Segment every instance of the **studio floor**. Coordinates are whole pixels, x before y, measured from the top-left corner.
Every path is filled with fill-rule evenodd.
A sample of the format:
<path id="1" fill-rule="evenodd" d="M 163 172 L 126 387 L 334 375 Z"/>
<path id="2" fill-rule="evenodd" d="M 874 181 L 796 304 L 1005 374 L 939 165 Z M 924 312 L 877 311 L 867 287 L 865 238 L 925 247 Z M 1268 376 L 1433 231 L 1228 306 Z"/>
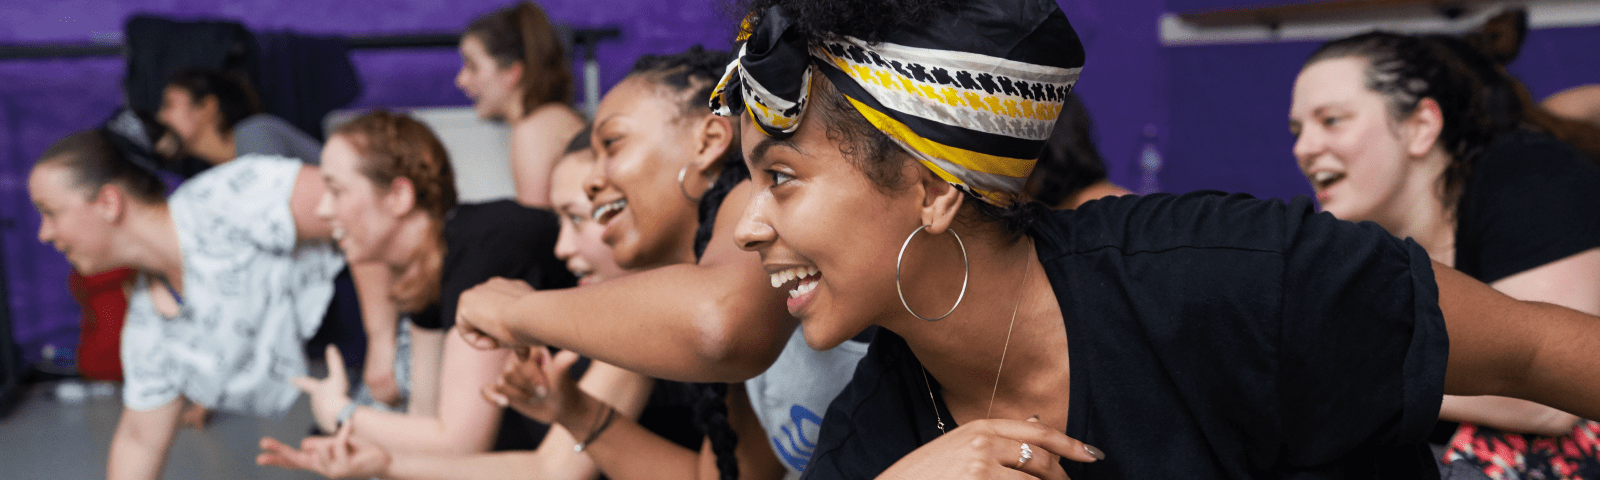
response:
<path id="1" fill-rule="evenodd" d="M 117 384 L 64 380 L 31 384 L 13 409 L 0 419 L 0 478 L 11 480 L 95 479 L 104 478 L 108 448 L 122 408 Z M 225 479 L 313 479 L 322 477 L 309 473 L 254 465 L 261 436 L 271 436 L 295 446 L 306 435 L 312 423 L 306 398 L 302 396 L 289 413 L 279 420 L 218 413 L 204 430 L 180 429 L 167 463 L 164 480 Z"/>

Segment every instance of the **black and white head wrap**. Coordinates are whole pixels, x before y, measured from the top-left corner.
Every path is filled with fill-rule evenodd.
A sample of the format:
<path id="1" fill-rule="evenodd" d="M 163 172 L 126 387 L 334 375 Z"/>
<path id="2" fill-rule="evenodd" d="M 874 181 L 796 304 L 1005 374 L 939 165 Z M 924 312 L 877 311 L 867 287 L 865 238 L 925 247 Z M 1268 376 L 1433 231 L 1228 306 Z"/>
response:
<path id="1" fill-rule="evenodd" d="M 1082 69 L 1085 55 L 1079 38 L 1054 0 L 974 0 L 938 14 L 919 27 L 888 33 L 882 42 L 871 43 L 845 35 L 809 41 L 793 28 L 793 20 L 780 5 L 760 13 L 758 26 L 747 23 L 741 29 L 742 46 L 714 91 L 710 107 L 720 115 L 731 116 L 741 107 L 767 137 L 786 138 L 799 128 L 808 100 L 812 73 L 821 73 L 845 96 L 856 111 L 946 181 L 998 206 L 1015 203 Z"/>

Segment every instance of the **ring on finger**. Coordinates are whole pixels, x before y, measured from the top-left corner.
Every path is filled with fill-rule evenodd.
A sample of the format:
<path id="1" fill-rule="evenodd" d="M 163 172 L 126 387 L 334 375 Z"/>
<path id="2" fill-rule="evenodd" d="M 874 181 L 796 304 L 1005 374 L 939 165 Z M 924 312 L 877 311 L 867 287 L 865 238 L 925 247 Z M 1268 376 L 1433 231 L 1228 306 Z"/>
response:
<path id="1" fill-rule="evenodd" d="M 1020 469 L 1033 458 L 1033 451 L 1030 445 L 1026 443 L 1022 443 L 1020 449 L 1020 455 L 1016 469 Z"/>

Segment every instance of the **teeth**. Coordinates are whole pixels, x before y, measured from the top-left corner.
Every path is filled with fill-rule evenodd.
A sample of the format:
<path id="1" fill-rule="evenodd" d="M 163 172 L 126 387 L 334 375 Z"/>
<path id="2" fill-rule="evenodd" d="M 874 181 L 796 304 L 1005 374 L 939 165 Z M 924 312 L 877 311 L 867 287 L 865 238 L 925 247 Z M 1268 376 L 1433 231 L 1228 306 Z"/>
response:
<path id="1" fill-rule="evenodd" d="M 1328 185 L 1342 178 L 1344 174 L 1330 171 L 1322 171 L 1316 173 L 1311 176 L 1311 180 L 1313 184 L 1320 188 Z"/>
<path id="2" fill-rule="evenodd" d="M 807 294 L 816 288 L 817 282 L 809 282 L 798 285 L 796 288 L 789 291 L 789 298 L 795 298 Z"/>
<path id="3" fill-rule="evenodd" d="M 815 276 L 819 273 L 818 268 L 807 266 L 805 267 L 796 267 L 773 273 L 769 275 L 771 283 L 773 288 L 779 288 L 793 280 L 803 278 Z M 811 290 L 809 287 L 798 293 L 802 294 Z M 791 290 L 791 294 L 795 294 L 795 290 Z"/>
<path id="4" fill-rule="evenodd" d="M 598 221 L 605 216 L 613 212 L 622 210 L 627 204 L 627 199 L 619 199 L 619 200 L 598 206 L 592 211 L 592 218 L 597 221 Z"/>

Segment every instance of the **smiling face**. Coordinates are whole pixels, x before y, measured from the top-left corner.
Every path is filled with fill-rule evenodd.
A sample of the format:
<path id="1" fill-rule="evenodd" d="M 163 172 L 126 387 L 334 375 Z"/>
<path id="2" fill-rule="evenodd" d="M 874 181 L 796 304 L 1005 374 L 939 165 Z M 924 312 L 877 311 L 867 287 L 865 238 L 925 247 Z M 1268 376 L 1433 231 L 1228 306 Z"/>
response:
<path id="1" fill-rule="evenodd" d="M 745 156 L 752 173 L 754 194 L 736 229 L 735 239 L 742 248 L 759 252 L 776 288 L 789 292 L 788 311 L 802 321 L 808 346 L 820 350 L 838 345 L 872 324 L 881 324 L 884 319 L 907 316 L 897 297 L 895 282 L 896 259 L 907 234 L 921 226 L 921 189 L 916 186 L 887 191 L 877 185 L 841 153 L 840 145 L 829 138 L 813 112 L 786 143 L 774 141 L 761 134 L 747 116 L 741 119 Z M 937 299 L 939 293 L 955 292 L 955 287 L 935 283 L 950 278 L 951 267 L 958 273 L 961 264 L 947 264 L 956 246 L 923 242 L 950 242 L 950 236 L 922 233 L 906 252 L 904 275 L 908 301 L 934 316 L 949 308 L 952 299 Z M 905 161 L 901 172 L 913 179 L 927 171 L 916 162 Z"/>
<path id="2" fill-rule="evenodd" d="M 640 77 L 630 77 L 613 88 L 603 99 L 597 110 L 592 142 L 597 155 L 598 166 L 585 182 L 585 189 L 596 208 L 591 215 L 604 229 L 603 239 L 612 249 L 616 261 L 625 268 L 636 270 L 694 261 L 692 249 L 694 233 L 698 226 L 697 203 L 686 198 L 679 184 L 677 173 L 695 158 L 700 134 L 694 127 L 694 122 L 678 117 L 682 110 L 675 92 Z"/>
<path id="3" fill-rule="evenodd" d="M 1359 57 L 1344 57 L 1319 61 L 1306 66 L 1295 82 L 1290 117 L 1291 130 L 1297 137 L 1293 152 L 1302 171 L 1311 182 L 1323 210 L 1349 221 L 1372 220 L 1382 222 L 1393 215 L 1389 210 L 1406 207 L 1395 200 L 1401 197 L 1413 169 L 1408 168 L 1409 157 L 1395 121 L 1391 116 L 1383 97 L 1365 86 L 1367 60 Z"/>
<path id="4" fill-rule="evenodd" d="M 106 206 L 74 184 L 71 172 L 65 167 L 46 162 L 34 168 L 28 179 L 28 192 L 41 217 L 38 240 L 56 247 L 81 274 L 90 275 L 118 267 L 111 262 L 111 241 L 112 225 L 106 219 Z"/>
<path id="5" fill-rule="evenodd" d="M 561 158 L 551 174 L 551 200 L 560 217 L 560 233 L 555 248 L 555 255 L 566 263 L 567 268 L 579 278 L 579 285 L 586 285 L 618 277 L 624 273 L 614 260 L 610 249 L 601 238 L 603 230 L 591 217 L 593 209 L 583 188 L 584 179 L 588 177 L 595 164 L 593 150 L 586 149 Z"/>
<path id="6" fill-rule="evenodd" d="M 333 135 L 322 150 L 321 171 L 326 187 L 317 209 L 318 216 L 330 222 L 334 236 L 350 264 L 376 260 L 388 263 L 403 262 L 411 258 L 410 252 L 395 252 L 390 248 L 398 232 L 399 216 L 388 211 L 385 204 L 387 189 L 380 189 L 360 171 L 361 157 L 358 151 L 345 135 Z"/>
<path id="7" fill-rule="evenodd" d="M 459 45 L 459 51 L 462 61 L 462 66 L 456 77 L 456 84 L 468 97 L 473 99 L 475 110 L 481 118 L 496 120 L 506 120 L 515 104 L 520 104 L 521 100 L 517 87 L 523 70 L 518 62 L 503 67 L 489 54 L 480 39 L 472 35 L 464 35 Z"/>

